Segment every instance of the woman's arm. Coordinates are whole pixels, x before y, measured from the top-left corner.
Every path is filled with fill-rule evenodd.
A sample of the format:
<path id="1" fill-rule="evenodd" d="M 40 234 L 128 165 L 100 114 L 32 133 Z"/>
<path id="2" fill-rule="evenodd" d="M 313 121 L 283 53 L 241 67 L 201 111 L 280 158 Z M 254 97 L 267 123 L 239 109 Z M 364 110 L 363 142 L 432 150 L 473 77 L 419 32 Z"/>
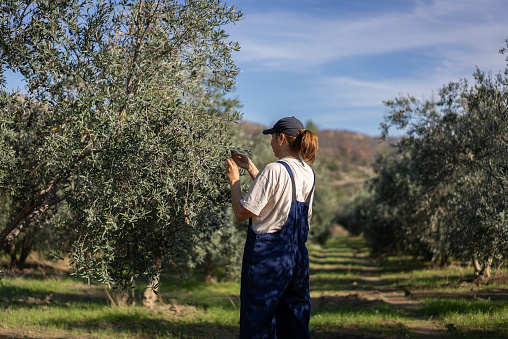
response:
<path id="1" fill-rule="evenodd" d="M 238 167 L 234 161 L 227 158 L 225 168 L 226 166 L 226 175 L 230 184 L 231 188 L 231 198 L 233 210 L 237 221 L 242 221 L 248 219 L 254 215 L 253 213 L 243 207 L 240 202 L 243 198 L 242 194 L 241 189 L 240 177 Z"/>

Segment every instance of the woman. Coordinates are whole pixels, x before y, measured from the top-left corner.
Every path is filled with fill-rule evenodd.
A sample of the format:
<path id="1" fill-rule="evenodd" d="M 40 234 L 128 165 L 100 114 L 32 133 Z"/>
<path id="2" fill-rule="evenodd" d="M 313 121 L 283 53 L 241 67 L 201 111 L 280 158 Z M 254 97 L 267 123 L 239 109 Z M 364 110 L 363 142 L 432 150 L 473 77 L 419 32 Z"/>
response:
<path id="1" fill-rule="evenodd" d="M 271 144 L 274 154 L 280 161 L 269 164 L 259 172 L 248 156 L 232 153 L 232 160 L 227 159 L 226 174 L 230 183 L 233 210 L 238 221 L 250 219 L 242 266 L 241 293 L 240 338 L 274 338 L 276 332 L 278 338 L 309 338 L 309 324 L 311 305 L 309 291 L 309 261 L 306 246 L 315 181 L 314 173 L 308 164 L 314 161 L 318 147 L 317 137 L 311 132 L 305 129 L 300 121 L 294 117 L 287 117 L 280 120 L 270 129 L 264 130 L 262 134 L 271 134 Z M 238 166 L 247 170 L 254 180 L 245 197 L 242 196 Z"/>

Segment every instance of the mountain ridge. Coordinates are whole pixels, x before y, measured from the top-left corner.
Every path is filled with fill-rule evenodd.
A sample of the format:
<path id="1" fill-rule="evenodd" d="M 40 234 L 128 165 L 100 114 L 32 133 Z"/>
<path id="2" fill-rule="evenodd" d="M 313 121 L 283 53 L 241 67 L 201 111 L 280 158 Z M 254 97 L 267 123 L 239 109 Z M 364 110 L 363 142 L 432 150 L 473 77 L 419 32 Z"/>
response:
<path id="1" fill-rule="evenodd" d="M 319 146 L 318 157 L 323 159 L 332 158 L 348 158 L 352 163 L 361 164 L 373 164 L 378 153 L 387 152 L 392 150 L 391 144 L 397 141 L 397 138 L 389 137 L 382 141 L 378 136 L 375 137 L 352 131 L 337 129 L 338 130 L 329 129 L 315 131 L 319 141 Z M 239 127 L 244 130 L 247 134 L 254 135 L 260 132 L 268 127 L 261 124 L 245 121 L 239 122 Z"/>

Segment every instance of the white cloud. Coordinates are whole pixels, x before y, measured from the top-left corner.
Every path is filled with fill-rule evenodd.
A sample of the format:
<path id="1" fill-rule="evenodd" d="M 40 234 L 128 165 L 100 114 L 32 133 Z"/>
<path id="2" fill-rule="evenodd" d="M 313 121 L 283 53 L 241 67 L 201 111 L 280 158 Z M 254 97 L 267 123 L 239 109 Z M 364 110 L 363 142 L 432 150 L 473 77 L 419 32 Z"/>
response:
<path id="1" fill-rule="evenodd" d="M 362 81 L 349 77 L 328 77 L 323 79 L 312 89 L 324 107 L 332 108 L 359 107 L 377 107 L 381 105 L 383 100 L 397 88 L 395 84 L 391 83 L 387 83 L 370 81 Z"/>
<path id="2" fill-rule="evenodd" d="M 353 78 L 343 77 L 329 77 L 321 80 L 320 84 L 311 90 L 315 96 L 314 100 L 321 103 L 321 109 L 329 111 L 344 112 L 352 114 L 361 115 L 362 110 L 368 115 L 377 114 L 379 122 L 384 112 L 384 106 L 383 101 L 410 94 L 421 99 L 430 99 L 440 88 L 445 82 L 431 81 L 422 82 L 410 80 L 388 81 L 359 81 Z"/>
<path id="3" fill-rule="evenodd" d="M 439 56 L 448 60 L 455 65 L 469 65 L 473 62 L 486 63 L 490 61 L 488 56 L 499 50 L 508 31 L 508 21 L 505 16 L 508 11 L 508 2 L 497 0 L 443 0 L 430 2 L 426 1 L 419 2 L 413 11 L 404 13 L 384 13 L 363 17 L 343 18 L 339 14 L 324 18 L 298 12 L 277 12 L 253 14 L 247 15 L 244 21 L 239 23 L 232 32 L 232 37 L 241 43 L 242 49 L 238 57 L 240 63 L 253 64 L 264 67 L 274 67 L 297 71 L 347 57 L 382 54 L 410 50 L 414 48 L 441 47 Z M 464 53 L 452 53 L 457 47 Z"/>

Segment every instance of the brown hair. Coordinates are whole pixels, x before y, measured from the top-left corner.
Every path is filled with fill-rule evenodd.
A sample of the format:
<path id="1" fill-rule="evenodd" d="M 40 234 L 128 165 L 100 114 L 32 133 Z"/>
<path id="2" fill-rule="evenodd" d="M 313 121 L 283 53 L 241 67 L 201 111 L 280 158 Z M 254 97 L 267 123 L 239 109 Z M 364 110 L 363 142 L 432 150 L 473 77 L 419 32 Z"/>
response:
<path id="1" fill-rule="evenodd" d="M 305 129 L 299 129 L 297 137 L 290 136 L 286 134 L 282 133 L 278 133 L 277 137 L 280 138 L 280 135 L 283 134 L 285 139 L 288 143 L 289 146 L 292 151 L 300 153 L 302 158 L 306 163 L 311 164 L 314 162 L 318 149 L 318 137 L 313 133 L 309 130 Z"/>

